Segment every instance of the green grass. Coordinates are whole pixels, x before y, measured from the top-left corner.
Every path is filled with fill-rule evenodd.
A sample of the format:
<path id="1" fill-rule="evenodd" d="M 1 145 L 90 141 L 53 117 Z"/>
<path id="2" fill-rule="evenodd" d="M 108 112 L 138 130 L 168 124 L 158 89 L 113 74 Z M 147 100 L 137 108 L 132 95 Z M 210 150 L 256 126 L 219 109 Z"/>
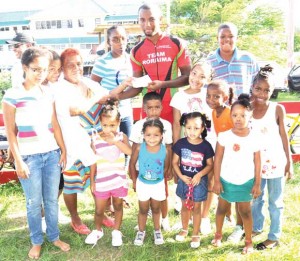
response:
<path id="1" fill-rule="evenodd" d="M 285 204 L 283 230 L 283 234 L 280 246 L 272 250 L 256 251 L 252 254 L 245 256 L 241 255 L 241 251 L 243 246 L 243 241 L 239 245 L 235 245 L 225 242 L 220 248 L 216 248 L 210 245 L 213 235 L 202 236 L 200 249 L 194 250 L 189 247 L 189 240 L 181 243 L 174 240 L 176 232 L 164 233 L 165 244 L 161 246 L 155 246 L 153 242 L 153 230 L 152 221 L 148 219 L 146 234 L 145 245 L 141 247 L 134 246 L 133 242 L 135 235 L 134 227 L 137 223 L 137 201 L 132 190 L 130 190 L 130 199 L 133 206 L 129 209 L 124 209 L 124 216 L 122 228 L 124 245 L 118 249 L 111 246 L 111 229 L 104 228 L 105 235 L 94 248 L 84 243 L 85 237 L 74 233 L 69 225 L 60 225 L 61 235 L 61 239 L 71 244 L 71 251 L 67 253 L 63 253 L 59 251 L 50 243 L 45 240 L 42 251 L 40 260 L 129 260 L 145 261 L 156 260 L 264 260 L 300 260 L 300 254 L 299 246 L 300 238 L 300 195 L 299 191 L 300 181 L 300 173 L 299 164 L 295 166 L 295 174 L 294 179 L 287 183 L 285 191 Z M 26 216 L 25 202 L 21 188 L 19 184 L 8 183 L 0 186 L 0 260 L 27 260 L 27 255 L 30 248 L 29 232 L 27 227 Z M 94 204 L 89 192 L 89 190 L 79 196 L 79 208 L 80 214 L 84 221 L 93 229 L 93 222 Z M 267 236 L 269 220 L 267 214 L 267 220 L 264 233 L 254 238 L 254 243 L 262 242 Z M 180 220 L 180 217 L 174 213 L 171 208 L 170 212 L 171 225 Z M 171 184 L 169 201 L 172 206 L 174 199 L 174 192 Z M 224 228 L 224 239 L 233 229 L 225 225 Z M 62 200 L 60 199 L 63 212 L 68 214 Z M 212 222 L 214 222 L 214 208 L 210 213 Z"/>
<path id="2" fill-rule="evenodd" d="M 278 102 L 285 101 L 299 101 L 300 97 L 300 92 L 280 92 L 279 94 L 278 92 L 278 96 L 276 99 L 272 99 L 270 100 Z"/>

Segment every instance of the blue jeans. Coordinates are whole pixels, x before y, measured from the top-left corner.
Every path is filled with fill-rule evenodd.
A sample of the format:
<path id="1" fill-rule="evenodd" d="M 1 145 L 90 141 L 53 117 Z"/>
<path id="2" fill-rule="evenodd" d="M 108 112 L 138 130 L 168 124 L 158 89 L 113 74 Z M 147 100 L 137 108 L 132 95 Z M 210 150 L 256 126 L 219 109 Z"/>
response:
<path id="1" fill-rule="evenodd" d="M 276 241 L 280 239 L 281 234 L 282 230 L 283 208 L 284 208 L 283 197 L 284 186 L 285 182 L 285 177 L 280 177 L 282 178 L 266 179 L 262 178 L 261 183 L 261 189 L 262 193 L 257 199 L 253 200 L 252 206 L 253 226 L 253 232 L 262 232 L 264 223 L 265 217 L 263 213 L 263 207 L 265 200 L 264 201 L 265 191 L 267 187 L 268 193 L 268 203 L 269 207 L 268 207 L 270 218 L 270 229 L 268 235 L 268 240 Z"/>
<path id="2" fill-rule="evenodd" d="M 40 245 L 43 243 L 42 220 L 41 207 L 43 202 L 45 214 L 45 218 L 47 226 L 46 233 L 49 241 L 53 242 L 59 239 L 58 218 L 58 193 L 60 178 L 60 167 L 58 163 L 60 158 L 60 150 L 58 149 L 49 152 L 37 154 L 22 156 L 24 162 L 28 165 L 30 173 L 28 179 L 20 179 L 21 184 L 25 194 L 26 200 L 27 216 L 31 241 L 33 245 Z"/>
<path id="3" fill-rule="evenodd" d="M 125 117 L 121 119 L 120 127 L 120 131 L 121 131 L 127 135 L 129 139 L 131 131 L 131 130 L 133 123 L 133 117 L 129 116 Z"/>
<path id="4" fill-rule="evenodd" d="M 120 127 L 120 131 L 121 131 L 125 134 L 126 134 L 129 139 L 133 123 L 133 117 L 129 116 L 125 117 L 121 119 Z M 125 166 L 128 166 L 129 162 L 129 158 L 128 155 L 125 155 Z"/>

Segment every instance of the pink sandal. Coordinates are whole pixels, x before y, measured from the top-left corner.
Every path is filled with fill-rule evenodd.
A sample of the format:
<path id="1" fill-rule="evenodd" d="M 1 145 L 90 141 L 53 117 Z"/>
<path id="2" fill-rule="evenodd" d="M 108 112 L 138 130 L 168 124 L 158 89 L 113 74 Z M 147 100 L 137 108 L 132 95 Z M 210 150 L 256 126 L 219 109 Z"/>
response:
<path id="1" fill-rule="evenodd" d="M 79 234 L 86 235 L 87 235 L 91 233 L 90 229 L 84 224 L 83 224 L 76 226 L 72 221 L 70 224 L 74 231 Z"/>

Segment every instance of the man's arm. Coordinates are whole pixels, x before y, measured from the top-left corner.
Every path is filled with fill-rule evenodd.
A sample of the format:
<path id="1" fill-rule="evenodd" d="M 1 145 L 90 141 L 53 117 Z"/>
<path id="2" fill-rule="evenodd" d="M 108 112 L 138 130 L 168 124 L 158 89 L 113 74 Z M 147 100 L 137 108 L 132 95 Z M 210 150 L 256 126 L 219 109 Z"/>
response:
<path id="1" fill-rule="evenodd" d="M 127 90 L 122 92 L 123 93 L 118 94 L 118 99 L 121 100 L 130 98 L 134 97 L 139 94 L 142 90 L 142 88 L 137 88 L 129 87 Z M 134 71 L 133 73 L 133 77 L 142 77 L 143 75 L 143 71 Z"/>
<path id="2" fill-rule="evenodd" d="M 163 88 L 175 88 L 184 86 L 188 85 L 190 70 L 191 70 L 191 66 L 190 65 L 186 65 L 179 68 L 181 73 L 181 76 L 180 76 L 175 79 L 166 81 L 162 81 L 156 80 L 150 83 L 149 82 L 148 88 L 154 91 Z"/>

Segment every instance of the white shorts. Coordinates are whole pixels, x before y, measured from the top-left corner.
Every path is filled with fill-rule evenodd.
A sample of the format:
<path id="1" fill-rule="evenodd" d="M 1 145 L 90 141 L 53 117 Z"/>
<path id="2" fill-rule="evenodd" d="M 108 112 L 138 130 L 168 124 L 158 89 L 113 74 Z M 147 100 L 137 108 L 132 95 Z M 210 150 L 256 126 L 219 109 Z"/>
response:
<path id="1" fill-rule="evenodd" d="M 158 201 L 162 201 L 166 199 L 165 183 L 164 180 L 163 180 L 157 184 L 146 184 L 142 182 L 137 178 L 136 185 L 136 190 L 137 196 L 139 201 L 148 201 L 149 199 L 153 199 Z"/>

